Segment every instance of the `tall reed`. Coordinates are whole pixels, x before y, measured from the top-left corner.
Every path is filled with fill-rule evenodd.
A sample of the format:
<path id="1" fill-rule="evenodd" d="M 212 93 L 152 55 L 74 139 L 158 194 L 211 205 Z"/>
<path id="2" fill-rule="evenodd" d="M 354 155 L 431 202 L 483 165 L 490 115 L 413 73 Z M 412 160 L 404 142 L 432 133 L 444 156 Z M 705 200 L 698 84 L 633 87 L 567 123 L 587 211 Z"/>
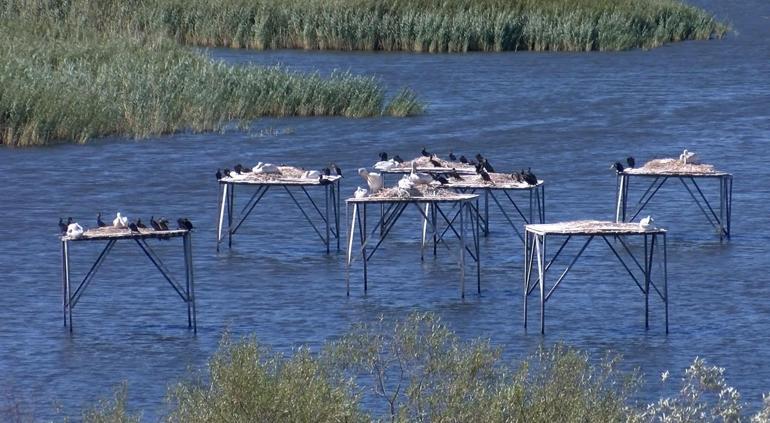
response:
<path id="1" fill-rule="evenodd" d="M 37 22 L 53 19 L 75 21 L 74 28 L 88 28 L 84 21 L 113 30 L 159 30 L 188 45 L 242 47 L 258 49 L 288 48 L 346 50 L 370 50 L 432 52 L 499 51 L 517 50 L 564 51 L 623 50 L 633 48 L 652 48 L 668 42 L 722 37 L 728 28 L 704 10 L 673 0 L 220 0 L 154 0 L 126 2 L 118 0 L 0 0 L 0 14 L 34 17 Z"/>
<path id="2" fill-rule="evenodd" d="M 110 135 L 141 137 L 185 130 L 203 131 L 216 130 L 232 120 L 247 122 L 262 116 L 338 116 L 359 117 L 385 114 L 399 116 L 419 113 L 423 107 L 409 91 L 396 97 L 386 104 L 384 91 L 373 78 L 338 72 L 325 79 L 316 74 L 300 74 L 277 67 L 230 66 L 184 48 L 165 38 L 83 38 L 74 43 L 69 39 L 41 38 L 10 30 L 0 32 L 5 39 L 0 45 L 0 144 L 17 146 L 38 145 L 59 141 L 82 142 L 91 138 Z"/>

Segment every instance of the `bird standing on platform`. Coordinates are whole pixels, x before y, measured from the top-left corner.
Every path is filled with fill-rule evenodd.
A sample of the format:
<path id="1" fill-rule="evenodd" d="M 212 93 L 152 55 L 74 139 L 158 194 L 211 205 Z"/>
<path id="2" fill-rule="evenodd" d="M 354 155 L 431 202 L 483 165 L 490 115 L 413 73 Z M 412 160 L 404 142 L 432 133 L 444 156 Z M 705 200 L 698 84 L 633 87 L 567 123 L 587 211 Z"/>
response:
<path id="1" fill-rule="evenodd" d="M 193 225 L 189 219 L 187 218 L 179 218 L 177 221 L 178 225 L 178 229 L 180 229 L 190 231 L 193 229 Z"/>
<path id="2" fill-rule="evenodd" d="M 383 171 L 387 171 L 391 169 L 397 165 L 396 161 L 392 159 L 388 159 L 390 160 L 378 161 L 378 162 L 374 164 L 373 168 L 377 170 Z"/>
<path id="3" fill-rule="evenodd" d="M 624 172 L 624 167 L 620 162 L 616 162 L 609 168 L 612 169 L 613 169 L 619 174 Z"/>
<path id="4" fill-rule="evenodd" d="M 165 231 L 169 230 L 168 224 L 168 220 L 165 218 L 161 218 L 158 220 L 158 224 L 161 230 Z"/>
<path id="5" fill-rule="evenodd" d="M 64 223 L 63 218 L 60 217 L 58 224 L 60 232 L 60 234 L 65 235 L 68 229 L 68 225 Z"/>
<path id="6" fill-rule="evenodd" d="M 379 155 L 380 161 L 388 161 L 388 156 L 387 152 L 380 152 Z"/>
<path id="7" fill-rule="evenodd" d="M 360 187 L 357 187 L 356 191 L 354 193 L 354 198 L 359 199 L 364 198 L 367 196 L 368 192 L 368 190 Z"/>
<path id="8" fill-rule="evenodd" d="M 217 169 L 216 173 L 215 175 L 217 180 L 221 180 L 223 176 L 223 175 L 220 169 Z"/>
<path id="9" fill-rule="evenodd" d="M 100 212 L 97 215 L 97 227 L 102 228 L 100 227 L 105 227 L 108 225 L 102 220 L 102 216 Z"/>
<path id="10" fill-rule="evenodd" d="M 370 193 L 374 194 L 380 190 L 384 187 L 384 180 L 383 176 L 379 173 L 374 172 L 370 172 L 365 168 L 359 168 L 358 171 L 359 175 L 367 182 Z"/>
<path id="11" fill-rule="evenodd" d="M 482 180 L 488 182 L 492 182 L 491 178 L 489 174 L 484 168 L 482 164 L 477 164 L 476 167 L 476 173 L 481 176 Z"/>
<path id="12" fill-rule="evenodd" d="M 528 185 L 533 186 L 538 184 L 538 180 L 536 176 L 531 172 L 531 168 L 528 168 L 526 172 L 524 172 L 522 177 L 523 181 L 527 183 Z"/>
<path id="13" fill-rule="evenodd" d="M 449 172 L 448 173 L 449 176 L 454 179 L 459 181 L 463 180 L 463 177 L 457 172 L 455 168 L 451 168 L 453 169 Z"/>
<path id="14" fill-rule="evenodd" d="M 126 228 L 128 224 L 128 218 L 124 216 L 121 216 L 121 212 L 117 212 L 116 218 L 113 221 L 113 227 L 118 228 Z"/>
<path id="15" fill-rule="evenodd" d="M 455 162 L 453 161 L 457 161 L 457 158 L 451 151 L 448 156 L 449 160 Z"/>
<path id="16" fill-rule="evenodd" d="M 515 182 L 519 183 L 523 182 L 522 176 L 520 172 L 516 171 L 514 171 L 511 175 L 511 176 L 514 181 Z"/>
<path id="17" fill-rule="evenodd" d="M 484 169 L 485 170 L 490 173 L 494 173 L 495 171 L 494 169 L 486 158 L 483 158 L 479 163 L 481 164 Z"/>
<path id="18" fill-rule="evenodd" d="M 444 185 L 449 183 L 449 181 L 443 175 L 439 174 L 431 174 L 434 180 L 440 183 L 440 185 Z"/>
<path id="19" fill-rule="evenodd" d="M 140 217 L 138 220 L 137 218 L 136 226 L 140 229 L 145 229 L 147 228 L 145 224 L 142 221 Z"/>
<path id="20" fill-rule="evenodd" d="M 634 157 L 630 156 L 626 158 L 626 162 L 628 166 L 628 168 L 634 168 L 635 166 L 635 161 Z"/>
<path id="21" fill-rule="evenodd" d="M 443 166 L 441 162 L 438 159 L 436 155 L 432 155 L 430 158 L 430 163 L 435 167 L 441 167 Z"/>
<path id="22" fill-rule="evenodd" d="M 153 230 L 157 231 L 161 231 L 162 229 L 160 225 L 154 218 L 154 216 L 151 216 L 150 223 L 151 226 Z"/>
<path id="23" fill-rule="evenodd" d="M 424 185 L 428 184 L 433 181 L 433 179 L 430 174 L 418 172 L 417 173 L 416 162 L 412 161 L 411 169 L 411 173 L 409 175 L 409 180 L 415 185 Z"/>
<path id="24" fill-rule="evenodd" d="M 67 227 L 65 232 L 68 237 L 75 239 L 79 238 L 83 235 L 84 231 L 84 229 L 77 223 L 70 223 Z"/>
<path id="25" fill-rule="evenodd" d="M 138 227 L 135 222 L 130 222 L 128 225 L 128 227 L 132 233 L 138 233 L 140 232 Z"/>
<path id="26" fill-rule="evenodd" d="M 397 155 L 393 157 L 393 160 L 400 164 L 404 162 L 404 160 L 398 155 Z"/>
<path id="27" fill-rule="evenodd" d="M 342 177 L 343 176 L 342 171 L 340 167 L 338 167 L 336 163 L 331 163 L 330 165 L 330 169 L 333 176 L 338 176 Z"/>
<path id="28" fill-rule="evenodd" d="M 301 177 L 303 179 L 316 179 L 322 176 L 320 171 L 314 170 L 309 170 L 311 171 L 304 171 Z"/>
<path id="29" fill-rule="evenodd" d="M 689 151 L 685 148 L 680 156 L 680 162 L 682 162 L 682 164 L 697 164 L 698 162 L 697 154 L 694 152 Z"/>
<path id="30" fill-rule="evenodd" d="M 463 164 L 467 164 L 469 163 L 467 159 L 464 155 L 461 155 L 459 159 L 459 161 Z"/>
<path id="31" fill-rule="evenodd" d="M 650 216 L 646 216 L 646 217 L 640 220 L 639 225 L 642 230 L 646 230 L 650 229 L 654 227 L 654 219 Z"/>
<path id="32" fill-rule="evenodd" d="M 423 147 L 421 153 L 422 156 L 425 157 L 431 157 L 432 155 L 431 153 L 427 151 L 425 147 Z"/>

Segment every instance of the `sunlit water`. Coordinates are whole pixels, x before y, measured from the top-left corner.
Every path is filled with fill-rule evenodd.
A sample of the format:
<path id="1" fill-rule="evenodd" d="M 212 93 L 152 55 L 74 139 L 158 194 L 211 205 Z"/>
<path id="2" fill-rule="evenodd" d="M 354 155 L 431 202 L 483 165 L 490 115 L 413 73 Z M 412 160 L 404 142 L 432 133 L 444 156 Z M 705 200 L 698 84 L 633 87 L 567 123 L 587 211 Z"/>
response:
<path id="1" fill-rule="evenodd" d="M 251 131 L 180 135 L 139 141 L 112 139 L 76 146 L 0 150 L 1 195 L 0 256 L 0 384 L 3 396 L 17 398 L 39 419 L 72 414 L 127 380 L 130 405 L 152 420 L 162 414 L 167 385 L 204 366 L 225 329 L 237 335 L 253 334 L 279 352 L 304 344 L 315 348 L 341 334 L 353 322 L 400 317 L 413 310 L 436 312 L 464 338 L 489 337 L 511 359 L 521 359 L 542 346 L 562 341 L 598 355 L 609 349 L 623 354 L 624 369 L 641 368 L 649 381 L 638 397 L 644 402 L 675 390 L 657 381 L 665 368 L 678 375 L 697 355 L 728 368 L 727 376 L 754 409 L 770 386 L 770 264 L 768 260 L 770 172 L 765 160 L 770 129 L 770 5 L 761 1 L 704 1 L 703 5 L 732 23 L 736 31 L 723 41 L 679 43 L 650 51 L 580 54 L 509 53 L 444 55 L 294 52 L 211 51 L 212 55 L 232 63 L 281 64 L 297 70 L 330 73 L 334 68 L 378 76 L 391 92 L 410 85 L 429 106 L 426 115 L 407 119 L 287 119 L 259 121 Z M 649 209 L 660 225 L 669 228 L 670 335 L 663 334 L 661 301 L 652 299 L 651 330 L 644 331 L 642 296 L 602 244 L 594 244 L 548 304 L 546 337 L 522 328 L 522 247 L 496 217 L 490 237 L 482 240 L 483 293 L 459 300 L 455 254 L 419 261 L 417 214 L 405 217 L 370 265 L 370 292 L 364 296 L 359 271 L 354 272 L 352 296 L 345 297 L 343 254 L 328 255 L 286 196 L 276 195 L 259 206 L 230 251 L 215 252 L 217 188 L 212 172 L 218 167 L 261 160 L 316 168 L 335 160 L 347 173 L 342 190 L 349 195 L 361 182 L 351 170 L 372 163 L 381 149 L 411 158 L 424 146 L 437 152 L 485 153 L 498 168 L 532 167 L 547 182 L 548 220 L 612 217 L 615 180 L 608 164 L 631 153 L 640 161 L 675 154 L 686 147 L 735 176 L 732 241 L 721 244 L 681 185 L 665 187 Z M 188 215 L 195 223 L 194 251 L 198 304 L 198 336 L 187 330 L 185 306 L 134 245 L 119 243 L 76 309 L 73 336 L 62 326 L 59 242 L 56 238 L 56 219 L 70 215 L 92 226 L 97 210 L 108 214 L 118 210 L 131 217 Z M 80 276 L 98 253 L 96 245 L 76 245 L 72 263 Z M 176 269 L 182 269 L 177 243 L 157 247 Z"/>

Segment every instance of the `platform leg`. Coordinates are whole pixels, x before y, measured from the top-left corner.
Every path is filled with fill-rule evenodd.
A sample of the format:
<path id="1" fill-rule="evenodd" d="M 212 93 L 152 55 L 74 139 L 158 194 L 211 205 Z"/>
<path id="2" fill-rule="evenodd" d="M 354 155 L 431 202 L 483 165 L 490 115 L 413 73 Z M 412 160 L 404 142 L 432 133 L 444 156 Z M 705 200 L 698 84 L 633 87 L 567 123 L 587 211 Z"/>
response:
<path id="1" fill-rule="evenodd" d="M 527 311 L 528 305 L 529 279 L 529 266 L 528 266 L 530 254 L 529 249 L 529 244 L 530 234 L 525 228 L 524 237 L 524 250 L 525 254 L 524 259 L 524 308 L 524 328 L 526 329 L 527 325 L 528 309 Z"/>
<path id="2" fill-rule="evenodd" d="M 541 334 L 544 334 L 544 318 L 545 296 L 544 288 L 545 284 L 545 275 L 546 271 L 545 266 L 545 235 L 535 235 L 535 239 L 537 254 L 540 298 L 540 328 Z"/>
<path id="3" fill-rule="evenodd" d="M 62 267 L 62 301 L 63 323 L 66 328 L 67 322 L 68 303 L 69 305 L 68 296 L 68 284 L 67 284 L 69 268 L 68 267 L 68 262 L 67 241 L 61 241 Z"/>
<path id="4" fill-rule="evenodd" d="M 233 217 L 234 203 L 235 199 L 234 198 L 235 186 L 234 184 L 229 187 L 228 215 L 228 247 L 230 248 L 232 247 L 233 225 Z"/>
<path id="5" fill-rule="evenodd" d="M 366 293 L 368 290 L 368 274 L 367 261 L 366 245 L 368 240 L 367 225 L 367 206 L 365 202 L 363 205 L 363 211 L 360 215 L 361 219 L 359 225 L 361 233 L 362 256 L 363 260 L 364 286 L 364 292 Z"/>
<path id="6" fill-rule="evenodd" d="M 665 325 L 666 334 L 670 333 L 669 332 L 669 322 L 668 324 L 669 308 L 668 280 L 667 273 L 667 236 L 664 232 L 663 237 L 663 261 L 664 281 L 664 285 L 663 287 L 664 291 Z"/>
<path id="7" fill-rule="evenodd" d="M 350 229 L 348 233 L 347 245 L 346 266 L 346 288 L 347 296 L 351 295 L 350 294 L 350 268 L 352 263 L 353 257 L 353 243 L 355 232 L 356 222 L 358 218 L 358 204 L 354 202 L 353 207 L 353 212 L 352 217 L 350 221 Z M 346 214 L 348 213 L 349 205 L 346 208 Z"/>
<path id="8" fill-rule="evenodd" d="M 465 224 L 464 217 L 465 211 L 463 208 L 467 207 L 466 202 L 461 202 L 460 205 L 461 208 L 460 213 L 460 234 L 459 257 L 460 281 L 460 288 L 461 298 L 465 298 L 464 292 L 465 276 Z"/>
<path id="9" fill-rule="evenodd" d="M 649 298 L 650 280 L 650 276 L 651 268 L 650 263 L 652 256 L 652 252 L 649 248 L 648 241 L 648 235 L 644 235 L 644 284 L 645 306 L 645 329 L 649 329 Z"/>
<path id="10" fill-rule="evenodd" d="M 489 189 L 484 189 L 484 235 L 485 237 L 489 236 L 490 229 L 489 228 L 490 225 L 489 220 Z"/>
<path id="11" fill-rule="evenodd" d="M 72 308 L 72 296 L 70 276 L 70 268 L 69 245 L 66 240 L 64 243 L 65 269 L 65 282 L 66 304 L 67 317 L 69 321 L 69 331 L 72 332 L 73 331 Z"/>
<path id="12" fill-rule="evenodd" d="M 330 235 L 331 231 L 330 210 L 329 197 L 330 193 L 331 185 L 326 185 L 324 189 L 325 197 L 325 237 L 326 253 L 330 255 L 330 246 L 331 240 Z"/>
<path id="13" fill-rule="evenodd" d="M 425 203 L 425 212 L 423 218 L 422 236 L 420 253 L 421 255 L 421 261 L 424 261 L 424 250 L 427 243 L 427 236 L 428 218 L 430 210 L 431 210 L 430 203 Z"/>
<path id="14" fill-rule="evenodd" d="M 222 233 L 224 222 L 225 210 L 227 202 L 228 194 L 228 184 L 224 183 L 220 183 L 220 188 L 221 192 L 220 199 L 220 206 L 218 223 L 217 230 L 217 251 L 219 251 L 219 246 L 222 241 Z"/>

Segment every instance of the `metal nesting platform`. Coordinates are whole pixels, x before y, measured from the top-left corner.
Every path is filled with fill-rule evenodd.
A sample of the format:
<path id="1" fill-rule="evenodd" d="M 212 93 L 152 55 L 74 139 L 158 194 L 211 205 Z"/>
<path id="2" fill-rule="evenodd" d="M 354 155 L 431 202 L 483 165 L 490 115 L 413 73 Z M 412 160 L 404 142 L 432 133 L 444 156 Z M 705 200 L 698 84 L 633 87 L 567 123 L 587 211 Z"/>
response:
<path id="1" fill-rule="evenodd" d="M 616 206 L 616 222 L 626 222 L 633 221 L 641 213 L 664 184 L 670 179 L 678 179 L 712 226 L 719 232 L 720 240 L 731 238 L 732 197 L 733 175 L 723 172 L 700 172 L 650 171 L 639 168 L 617 173 Z M 632 209 L 628 208 L 629 188 L 631 177 L 652 179 L 652 181 L 643 193 L 636 204 Z M 719 213 L 717 213 L 696 180 L 711 181 L 718 180 L 719 188 Z"/>
<path id="2" fill-rule="evenodd" d="M 72 311 L 92 281 L 97 271 L 111 251 L 116 243 L 120 240 L 131 240 L 135 242 L 181 298 L 187 304 L 188 326 L 197 333 L 197 324 L 192 256 L 191 232 L 183 229 L 173 230 L 155 231 L 151 229 L 140 229 L 140 233 L 132 232 L 129 228 L 121 229 L 110 227 L 86 230 L 80 237 L 74 238 L 66 236 L 60 237 L 62 254 L 63 313 L 65 327 L 69 325 L 70 333 L 73 329 L 72 318 Z M 71 284 L 70 243 L 80 243 L 107 241 L 98 257 L 73 292 Z M 146 241 L 152 239 L 165 240 L 182 237 L 185 268 L 185 285 L 180 284 L 158 255 Z"/>
<path id="3" fill-rule="evenodd" d="M 528 306 L 528 297 L 539 286 L 540 298 L 540 331 L 544 335 L 545 321 L 545 305 L 594 238 L 602 239 L 644 295 L 645 299 L 645 328 L 649 328 L 649 302 L 650 286 L 654 289 L 663 301 L 665 309 L 665 329 L 668 334 L 668 305 L 667 256 L 666 230 L 659 228 L 642 229 L 637 223 L 620 223 L 608 221 L 573 221 L 548 224 L 533 224 L 525 226 L 524 311 L 524 327 L 527 328 Z M 582 238 L 587 239 L 548 291 L 546 291 L 546 280 L 547 272 L 573 238 Z M 656 250 L 656 244 L 660 244 L 662 236 L 662 288 L 652 280 L 653 267 Z M 547 237 L 557 237 L 563 240 L 550 260 L 546 256 Z M 643 238 L 643 251 L 638 258 L 625 240 L 631 237 Z M 532 283 L 533 263 L 537 260 L 537 279 Z M 634 265 L 642 275 L 639 279 L 632 269 Z M 622 251 L 630 258 L 630 262 L 621 255 Z M 616 239 L 622 249 L 612 244 Z"/>
<path id="4" fill-rule="evenodd" d="M 453 194 L 453 195 L 400 198 L 394 197 L 380 197 L 350 198 L 346 200 L 348 210 L 352 205 L 352 215 L 350 221 L 350 229 L 348 233 L 346 263 L 346 285 L 347 295 L 350 295 L 350 271 L 354 257 L 354 242 L 356 230 L 358 226 L 359 245 L 357 253 L 361 254 L 363 265 L 364 291 L 368 291 L 368 262 L 387 237 L 403 213 L 410 205 L 415 207 L 422 217 L 425 226 L 421 246 L 421 258 L 423 258 L 426 244 L 426 226 L 431 226 L 434 256 L 439 243 L 446 245 L 445 236 L 449 231 L 459 240 L 458 251 L 458 260 L 461 298 L 465 297 L 465 257 L 466 251 L 476 263 L 477 290 L 480 294 L 480 250 L 478 216 L 476 212 L 478 205 L 474 208 L 473 203 L 478 201 L 478 195 L 470 194 Z M 386 209 L 380 213 L 377 223 L 370 232 L 367 228 L 367 210 L 370 205 L 382 206 Z M 472 246 L 467 246 L 466 219 L 468 219 L 472 233 Z M 366 247 L 374 239 L 381 228 L 380 237 L 369 252 Z M 441 232 L 438 222 L 439 215 L 447 226 Z M 449 205 L 451 209 L 445 210 L 441 205 Z"/>
<path id="5" fill-rule="evenodd" d="M 224 240 L 223 231 L 226 217 L 228 247 L 232 247 L 232 240 L 234 235 L 269 190 L 274 189 L 285 191 L 314 231 L 319 237 L 326 247 L 326 253 L 330 252 L 332 239 L 336 239 L 336 249 L 340 250 L 340 216 L 341 200 L 339 194 L 339 187 L 341 176 L 324 176 L 325 184 L 316 179 L 284 178 L 270 180 L 248 179 L 234 179 L 226 176 L 218 181 L 220 186 L 218 223 L 217 228 L 217 251 L 219 251 L 219 246 Z M 235 186 L 247 187 L 256 189 L 241 210 L 236 218 L 235 213 Z M 309 189 L 317 190 L 322 189 L 324 193 L 323 204 L 323 210 L 319 207 L 318 200 L 309 194 Z M 298 194 L 305 196 L 310 204 L 303 206 L 298 199 Z M 321 221 L 320 225 L 311 217 L 313 213 L 317 214 Z"/>
<path id="6" fill-rule="evenodd" d="M 479 221 L 484 236 L 488 236 L 490 231 L 489 218 L 489 203 L 490 197 L 500 211 L 502 215 L 518 237 L 523 241 L 523 234 L 519 228 L 519 224 L 545 223 L 545 185 L 543 180 L 538 180 L 537 185 L 530 185 L 526 183 L 513 181 L 491 183 L 483 181 L 458 181 L 450 179 L 450 182 L 441 187 L 452 189 L 460 193 L 474 194 L 483 192 L 483 212 L 477 209 Z M 463 176 L 476 175 L 474 167 L 453 168 L 443 167 L 417 167 L 418 172 L 433 174 L 444 174 L 454 171 Z M 512 193 L 528 192 L 528 207 L 518 204 Z M 408 168 L 395 168 L 381 171 L 382 174 L 409 174 L 412 168 Z M 512 206 L 512 210 L 506 210 L 505 200 Z M 500 199 L 496 193 L 502 194 Z"/>

